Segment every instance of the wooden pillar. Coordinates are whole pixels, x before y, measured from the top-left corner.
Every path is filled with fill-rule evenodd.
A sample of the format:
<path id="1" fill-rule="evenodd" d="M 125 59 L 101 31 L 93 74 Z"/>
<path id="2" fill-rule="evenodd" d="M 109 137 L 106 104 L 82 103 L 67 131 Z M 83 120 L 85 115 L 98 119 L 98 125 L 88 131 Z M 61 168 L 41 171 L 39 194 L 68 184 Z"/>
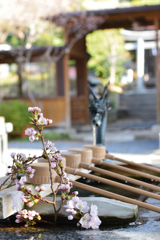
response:
<path id="1" fill-rule="evenodd" d="M 17 63 L 17 67 L 18 67 L 17 71 L 18 77 L 19 78 L 18 81 L 18 96 L 21 97 L 22 97 L 23 94 L 22 91 L 23 80 L 22 73 L 22 63 Z"/>
<path id="2" fill-rule="evenodd" d="M 63 58 L 60 59 L 60 61 L 59 59 L 57 63 L 56 61 L 56 88 L 57 96 L 64 96 L 64 71 L 63 62 Z"/>
<path id="3" fill-rule="evenodd" d="M 84 58 L 80 59 L 76 59 L 76 63 L 77 77 L 77 96 L 84 96 L 85 90 L 85 86 L 86 88 L 85 83 L 86 73 L 85 69 L 86 65 L 86 62 Z"/>
<path id="4" fill-rule="evenodd" d="M 85 124 L 88 124 L 89 119 L 88 108 L 88 87 L 87 70 L 87 59 L 85 58 L 79 58 L 81 59 L 76 59 L 77 76 L 77 96 L 83 96 L 85 100 L 85 107 L 84 105 L 85 111 Z"/>
<path id="5" fill-rule="evenodd" d="M 87 59 L 85 59 L 84 62 L 84 77 L 85 75 L 84 80 L 84 88 L 85 102 L 86 111 L 85 112 L 86 116 L 86 120 L 85 124 L 88 124 L 89 122 L 89 98 L 88 83 L 88 76 L 87 63 Z"/>
<path id="6" fill-rule="evenodd" d="M 156 82 L 157 98 L 157 122 L 160 126 L 160 73 L 159 69 L 160 71 L 159 66 L 159 53 L 158 38 L 159 23 L 159 19 L 158 16 L 155 20 L 156 37 L 156 45 L 157 53 L 155 61 L 155 70 Z"/>
<path id="7" fill-rule="evenodd" d="M 70 55 L 66 54 L 56 63 L 56 85 L 57 97 L 64 97 L 65 103 L 65 123 L 66 131 L 69 132 L 70 130 L 71 125 L 71 121 L 70 100 L 70 85 L 68 75 L 68 66 L 69 56 Z M 62 109 L 59 109 L 59 111 L 62 111 Z"/>
<path id="8" fill-rule="evenodd" d="M 64 88 L 65 104 L 65 117 L 66 129 L 68 133 L 70 132 L 71 124 L 71 108 L 70 91 L 70 84 L 68 74 L 68 68 L 69 54 L 66 53 L 63 57 L 63 62 L 64 78 Z"/>

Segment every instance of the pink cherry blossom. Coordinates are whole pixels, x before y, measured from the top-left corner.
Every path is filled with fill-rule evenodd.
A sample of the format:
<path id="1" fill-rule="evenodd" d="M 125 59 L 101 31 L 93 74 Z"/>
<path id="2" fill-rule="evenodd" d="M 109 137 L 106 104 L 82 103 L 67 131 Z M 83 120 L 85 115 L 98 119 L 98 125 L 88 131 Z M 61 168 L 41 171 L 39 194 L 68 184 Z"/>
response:
<path id="1" fill-rule="evenodd" d="M 87 212 L 80 220 L 79 222 L 83 228 L 89 229 L 88 228 L 90 227 L 88 223 L 89 222 L 91 218 L 89 214 Z"/>
<path id="2" fill-rule="evenodd" d="M 32 210 L 32 215 L 33 217 L 37 215 L 35 214 L 39 215 L 35 210 Z M 29 210 L 29 212 L 30 212 L 30 211 Z"/>
<path id="3" fill-rule="evenodd" d="M 27 167 L 26 171 L 29 172 L 33 171 L 32 170 L 31 166 L 27 166 Z"/>
<path id="4" fill-rule="evenodd" d="M 96 229 L 98 229 L 100 224 L 101 224 L 101 221 L 98 216 L 93 216 L 95 217 L 91 217 L 91 219 L 88 223 L 89 228 Z"/>
<path id="5" fill-rule="evenodd" d="M 31 135 L 35 135 L 37 133 L 35 129 L 32 127 L 30 128 L 31 132 Z"/>
<path id="6" fill-rule="evenodd" d="M 34 174 L 32 173 L 28 176 L 31 178 L 33 178 Z"/>
<path id="7" fill-rule="evenodd" d="M 51 164 L 51 168 L 54 169 L 58 166 L 57 165 L 56 162 L 52 162 Z"/>
<path id="8" fill-rule="evenodd" d="M 38 121 L 40 125 L 46 125 L 47 123 L 46 118 L 42 117 L 40 117 Z"/>
<path id="9" fill-rule="evenodd" d="M 27 181 L 27 180 L 26 176 L 23 176 L 23 178 L 22 176 L 19 182 L 19 183 L 23 183 Z"/>
<path id="10" fill-rule="evenodd" d="M 30 136 L 31 134 L 31 129 L 29 128 L 28 127 L 25 131 L 25 135 Z"/>
<path id="11" fill-rule="evenodd" d="M 22 214 L 27 214 L 29 212 L 25 209 L 23 209 L 22 212 Z"/>
<path id="12" fill-rule="evenodd" d="M 32 142 L 36 139 L 35 138 L 32 134 L 29 138 L 30 142 Z"/>
<path id="13" fill-rule="evenodd" d="M 22 189 L 24 186 L 25 185 L 21 184 L 18 180 L 16 183 L 16 190 L 18 190 L 18 191 Z"/>
<path id="14" fill-rule="evenodd" d="M 65 190 L 65 184 L 60 184 L 62 185 L 58 188 L 61 190 Z"/>
<path id="15" fill-rule="evenodd" d="M 33 107 L 33 110 L 36 112 L 40 113 L 41 111 L 42 110 L 38 107 Z"/>
<path id="16" fill-rule="evenodd" d="M 28 200 L 26 196 L 27 195 L 22 194 L 21 198 L 23 202 L 27 202 Z"/>
<path id="17" fill-rule="evenodd" d="M 51 148 L 49 147 L 55 146 L 53 145 L 55 144 L 50 141 L 48 141 L 46 145 L 46 148 Z"/>
<path id="18" fill-rule="evenodd" d="M 74 209 L 73 201 L 71 200 L 69 201 L 67 201 L 67 205 L 63 206 L 66 207 L 68 209 Z"/>
<path id="19" fill-rule="evenodd" d="M 79 197 L 73 197 L 72 200 L 74 204 L 74 205 L 78 204 L 79 200 Z"/>
<path id="20" fill-rule="evenodd" d="M 76 205 L 76 208 L 80 210 L 80 212 L 82 208 L 84 203 L 83 203 L 82 199 L 81 201 L 80 199 Z"/>
<path id="21" fill-rule="evenodd" d="M 91 216 L 97 216 L 98 212 L 98 210 L 97 206 L 92 204 L 91 206 L 90 213 Z"/>
<path id="22" fill-rule="evenodd" d="M 32 211 L 28 211 L 28 218 L 29 220 L 33 220 L 33 218 L 35 215 L 36 214 L 32 214 Z M 33 217 L 33 215 L 34 215 L 34 216 Z"/>

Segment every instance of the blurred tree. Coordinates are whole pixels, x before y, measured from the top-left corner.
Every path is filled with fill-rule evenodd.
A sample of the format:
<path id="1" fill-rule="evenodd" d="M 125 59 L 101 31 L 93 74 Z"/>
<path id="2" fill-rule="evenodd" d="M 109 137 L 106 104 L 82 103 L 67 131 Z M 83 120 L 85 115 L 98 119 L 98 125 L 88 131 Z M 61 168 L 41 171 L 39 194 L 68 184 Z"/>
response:
<path id="1" fill-rule="evenodd" d="M 0 12 L 1 10 L 0 19 L 0 43 L 4 43 L 5 41 L 9 43 L 14 47 L 19 47 L 24 46 L 29 48 L 34 43 L 42 45 L 50 44 L 60 45 L 63 44 L 62 39 L 62 32 L 60 29 L 56 30 L 54 26 L 47 21 L 43 20 L 45 17 L 52 16 L 61 12 L 68 11 L 74 11 L 83 9 L 83 0 L 53 0 L 55 1 L 45 0 L 45 4 L 43 0 L 31 0 L 33 1 L 25 0 L 0 0 Z M 52 36 L 59 40 L 54 41 Z"/>
<path id="2" fill-rule="evenodd" d="M 132 6 L 138 6 L 147 5 L 151 5 L 160 4 L 160 1 L 158 0 L 119 0 L 119 1 L 122 6 L 126 3 L 129 3 L 131 7 Z"/>
<path id="3" fill-rule="evenodd" d="M 111 29 L 113 30 L 101 30 L 95 31 L 92 33 L 88 34 L 86 38 L 87 44 L 87 49 L 88 53 L 92 56 L 88 62 L 88 67 L 95 72 L 96 76 L 101 78 L 102 81 L 110 80 L 111 83 L 115 83 L 118 84 L 120 80 L 121 75 L 125 72 L 125 62 L 129 60 L 129 58 L 126 53 L 126 51 L 124 48 L 124 40 L 123 36 L 119 34 L 119 30 Z"/>

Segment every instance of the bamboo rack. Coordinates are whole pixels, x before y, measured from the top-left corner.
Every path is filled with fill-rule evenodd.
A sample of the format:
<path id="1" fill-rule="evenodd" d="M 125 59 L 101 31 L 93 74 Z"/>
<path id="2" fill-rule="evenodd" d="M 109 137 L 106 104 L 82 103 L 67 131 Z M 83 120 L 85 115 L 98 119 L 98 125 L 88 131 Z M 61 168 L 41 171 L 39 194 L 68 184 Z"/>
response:
<path id="1" fill-rule="evenodd" d="M 160 195 L 153 193 L 140 189 L 138 189 L 134 187 L 125 185 L 125 184 L 120 183 L 110 180 L 100 177 L 85 173 L 81 172 L 76 169 L 71 168 L 67 167 L 65 168 L 65 172 L 71 174 L 75 175 L 79 175 L 79 176 L 94 180 L 98 182 L 98 181 L 112 186 L 124 189 L 128 191 L 134 192 L 141 195 L 141 194 L 146 196 L 149 197 L 154 198 L 160 200 Z M 89 185 L 88 189 L 89 191 L 89 187 L 90 187 Z"/>
<path id="2" fill-rule="evenodd" d="M 82 163 L 80 163 L 79 167 L 82 168 L 93 171 L 101 173 L 104 175 L 111 177 L 116 178 L 120 180 L 124 180 L 123 181 L 132 183 L 136 185 L 145 187 L 155 191 L 159 191 L 160 193 L 160 187 L 147 183 L 146 183 L 142 181 L 131 178 L 117 173 L 112 172 L 96 167 L 94 167 L 88 164 Z"/>
<path id="3" fill-rule="evenodd" d="M 73 184 L 73 186 L 83 189 L 87 191 L 91 191 L 91 192 L 99 194 L 103 196 L 118 200 L 128 203 L 137 205 L 138 206 L 146 209 L 160 213 L 160 208 L 143 202 L 141 202 L 137 200 L 128 198 L 129 197 L 125 197 L 114 193 L 108 192 L 108 191 L 97 188 L 80 183 L 75 181 L 71 181 Z"/>
<path id="4" fill-rule="evenodd" d="M 142 164 L 137 163 L 130 161 L 119 158 L 109 154 L 105 154 L 105 158 L 113 160 L 116 160 L 127 164 L 130 165 L 143 168 L 144 169 L 152 171 L 159 173 L 160 173 L 160 169 L 152 166 L 149 166 Z"/>
<path id="5" fill-rule="evenodd" d="M 120 166 L 110 163 L 108 163 L 102 160 L 94 158 L 92 158 L 92 163 L 105 166 L 112 168 L 114 168 L 121 171 L 129 173 L 140 176 L 146 178 L 151 179 L 149 180 L 154 180 L 160 182 L 160 177 L 155 176 L 151 174 L 145 173 L 139 171 L 124 167 Z"/>

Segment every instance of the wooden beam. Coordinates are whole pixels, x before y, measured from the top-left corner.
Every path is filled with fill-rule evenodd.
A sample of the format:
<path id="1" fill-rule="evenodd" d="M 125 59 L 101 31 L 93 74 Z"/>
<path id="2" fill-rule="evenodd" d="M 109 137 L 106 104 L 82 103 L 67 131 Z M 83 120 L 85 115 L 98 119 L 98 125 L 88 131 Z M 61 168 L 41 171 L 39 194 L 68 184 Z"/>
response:
<path id="1" fill-rule="evenodd" d="M 159 53 L 158 38 L 159 23 L 159 19 L 157 16 L 154 21 L 156 30 L 156 44 L 157 54 L 155 58 L 155 70 L 156 82 L 157 98 L 157 123 L 160 124 L 160 78 L 159 63 Z"/>
<path id="2" fill-rule="evenodd" d="M 65 117 L 66 129 L 68 133 L 70 132 L 71 124 L 71 108 L 70 104 L 71 106 L 70 93 L 70 85 L 68 73 L 68 67 L 69 55 L 67 52 L 63 57 L 63 61 L 64 77 L 64 87 L 65 103 L 65 107 L 66 105 L 65 112 Z"/>

